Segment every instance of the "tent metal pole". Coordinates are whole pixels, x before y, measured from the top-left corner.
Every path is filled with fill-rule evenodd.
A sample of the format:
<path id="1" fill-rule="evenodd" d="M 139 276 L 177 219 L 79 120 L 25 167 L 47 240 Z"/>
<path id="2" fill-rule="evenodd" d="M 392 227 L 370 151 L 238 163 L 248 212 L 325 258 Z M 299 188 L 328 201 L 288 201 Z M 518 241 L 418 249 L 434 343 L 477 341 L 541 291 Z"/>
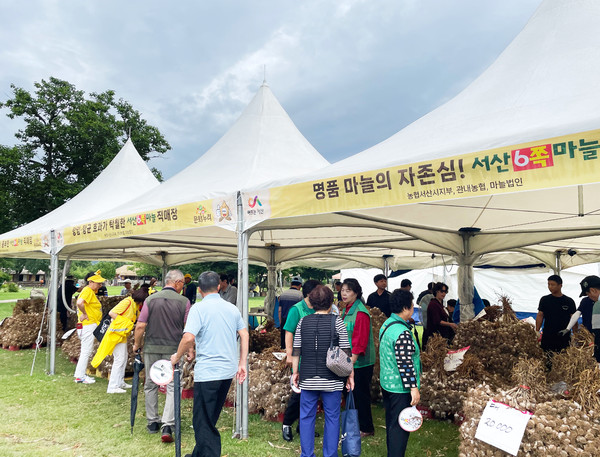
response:
<path id="1" fill-rule="evenodd" d="M 473 258 L 470 245 L 470 241 L 473 236 L 481 230 L 473 227 L 466 227 L 459 229 L 459 233 L 463 241 L 463 253 L 457 258 L 459 266 L 457 271 L 458 287 L 458 294 L 460 302 L 460 321 L 465 322 L 474 318 L 474 306 L 473 302 L 474 296 L 474 281 Z"/>
<path id="2" fill-rule="evenodd" d="M 555 275 L 560 275 L 562 268 L 561 254 L 562 254 L 560 250 L 555 251 L 555 265 L 553 269 Z"/>
<path id="3" fill-rule="evenodd" d="M 49 312 L 50 318 L 49 322 L 50 344 L 50 358 L 49 375 L 55 375 L 56 339 L 56 322 L 57 300 L 58 279 L 59 263 L 56 236 L 55 230 L 51 230 L 50 236 L 51 240 L 51 280 L 48 293 L 49 297 Z"/>
<path id="4" fill-rule="evenodd" d="M 242 303 L 243 309 L 242 316 L 245 323 L 248 323 L 248 309 L 249 305 L 248 300 L 248 290 L 249 286 L 248 275 L 248 248 L 249 234 L 243 231 L 242 238 L 242 251 L 243 259 L 242 263 L 244 283 L 242 289 Z M 242 385 L 243 398 L 242 409 L 241 436 L 242 439 L 248 439 L 248 382 L 249 378 L 247 376 Z M 247 370 L 248 372 L 248 367 L 246 365 Z"/>
<path id="5" fill-rule="evenodd" d="M 248 246 L 250 233 L 244 231 L 244 212 L 241 192 L 237 192 L 237 214 L 238 218 L 237 225 L 238 251 L 238 290 L 237 305 L 241 312 L 243 321 L 248 325 L 248 290 L 249 286 L 248 275 Z M 236 424 L 234 433 L 234 437 L 244 439 L 248 438 L 248 376 L 241 386 L 238 386 L 236 393 Z"/>
<path id="6" fill-rule="evenodd" d="M 162 264 L 162 278 L 163 288 L 165 284 L 165 280 L 168 270 L 168 266 L 166 261 L 167 253 L 165 252 L 161 252 Z"/>
<path id="7" fill-rule="evenodd" d="M 277 247 L 274 245 L 269 246 L 270 252 L 269 264 L 267 266 L 267 296 L 265 301 L 266 305 L 265 310 L 266 313 L 272 320 L 274 316 L 274 308 L 276 293 L 276 285 L 277 277 L 275 259 L 275 255 Z"/>
<path id="8" fill-rule="evenodd" d="M 474 306 L 473 302 L 474 294 L 474 278 L 473 265 L 461 262 L 459 264 L 457 273 L 458 287 L 458 294 L 460 302 L 460 321 L 465 322 L 474 318 Z"/>

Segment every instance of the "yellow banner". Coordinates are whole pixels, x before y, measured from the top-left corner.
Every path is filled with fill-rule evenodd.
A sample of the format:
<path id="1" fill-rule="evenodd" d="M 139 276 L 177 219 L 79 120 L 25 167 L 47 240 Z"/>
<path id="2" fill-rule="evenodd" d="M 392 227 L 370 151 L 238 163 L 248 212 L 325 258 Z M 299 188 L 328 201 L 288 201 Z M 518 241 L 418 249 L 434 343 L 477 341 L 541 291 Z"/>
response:
<path id="1" fill-rule="evenodd" d="M 49 252 L 50 248 L 49 241 L 49 236 L 47 242 L 47 246 L 44 246 L 42 242 L 42 234 L 37 234 L 35 235 L 30 235 L 14 238 L 0 239 L 0 254 L 9 254 L 23 252 L 47 250 Z"/>
<path id="2" fill-rule="evenodd" d="M 589 183 L 600 181 L 600 161 L 598 154 L 600 147 L 600 129 L 587 132 L 473 153 L 369 171 L 278 187 L 250 196 L 249 202 L 256 202 L 257 197 L 266 208 L 260 210 L 268 217 L 275 218 L 377 207 L 391 206 L 514 192 Z M 261 219 L 259 215 L 252 215 L 253 209 L 245 206 L 246 217 Z M 399 156 L 409 151 L 397 151 Z"/>
<path id="3" fill-rule="evenodd" d="M 173 206 L 131 215 L 101 220 L 69 227 L 64 230 L 64 245 L 132 236 L 198 227 L 217 225 L 228 225 L 235 224 L 237 219 L 236 215 L 235 198 L 227 198 L 209 200 Z"/>

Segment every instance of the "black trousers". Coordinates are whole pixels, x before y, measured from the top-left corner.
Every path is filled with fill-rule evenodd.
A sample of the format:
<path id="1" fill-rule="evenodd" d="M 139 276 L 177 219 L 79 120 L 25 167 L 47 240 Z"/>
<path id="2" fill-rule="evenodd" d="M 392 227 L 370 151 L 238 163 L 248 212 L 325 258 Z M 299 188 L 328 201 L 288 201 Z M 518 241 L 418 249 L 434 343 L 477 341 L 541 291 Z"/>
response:
<path id="1" fill-rule="evenodd" d="M 593 328 L 592 333 L 594 336 L 594 345 L 595 343 L 594 350 L 594 356 L 596 360 L 596 361 L 600 363 L 600 330 L 598 329 L 594 329 Z"/>
<path id="2" fill-rule="evenodd" d="M 411 393 L 392 393 L 382 389 L 384 407 L 385 409 L 386 433 L 387 457 L 404 457 L 410 433 L 401 428 L 398 421 L 398 416 L 403 409 L 410 406 L 411 400 Z"/>
<path id="3" fill-rule="evenodd" d="M 285 324 L 281 324 L 280 327 L 280 339 L 281 349 L 284 350 L 286 349 L 285 339 L 285 335 L 286 331 L 283 329 L 283 325 Z"/>
<path id="4" fill-rule="evenodd" d="M 68 329 L 68 313 L 66 309 L 63 305 L 59 305 L 58 308 L 60 321 L 62 326 L 63 332 L 66 332 Z"/>
<path id="5" fill-rule="evenodd" d="M 374 364 L 366 367 L 356 368 L 354 370 L 354 380 L 355 384 L 354 393 L 354 399 L 358 413 L 360 429 L 361 432 L 370 433 L 374 433 L 374 428 L 371 407 L 371 383 L 373 374 Z"/>
<path id="6" fill-rule="evenodd" d="M 198 382 L 194 382 L 193 424 L 196 444 L 192 454 L 193 457 L 220 457 L 221 453 L 221 437 L 216 425 L 225 401 L 232 379 Z"/>
<path id="7" fill-rule="evenodd" d="M 291 426 L 295 421 L 299 420 L 300 414 L 300 394 L 292 392 L 287 404 L 284 414 L 283 419 L 283 425 Z"/>

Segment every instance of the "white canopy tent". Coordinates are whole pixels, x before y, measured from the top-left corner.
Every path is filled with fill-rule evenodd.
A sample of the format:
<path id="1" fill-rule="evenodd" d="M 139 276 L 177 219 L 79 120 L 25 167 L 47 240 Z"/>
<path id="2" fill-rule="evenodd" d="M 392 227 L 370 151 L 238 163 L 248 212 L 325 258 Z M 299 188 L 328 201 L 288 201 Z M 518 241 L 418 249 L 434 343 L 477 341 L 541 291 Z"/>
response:
<path id="1" fill-rule="evenodd" d="M 217 143 L 193 163 L 171 178 L 134 201 L 128 202 L 102 214 L 97 214 L 87 221 L 99 221 L 119 217 L 153 213 L 160 209 L 180 207 L 177 223 L 150 223 L 142 233 L 139 226 L 128 225 L 125 230 L 85 237 L 80 243 L 76 236 L 68 240 L 61 253 L 85 257 L 90 252 L 100 252 L 103 258 L 112 259 L 126 258 L 161 265 L 165 263 L 172 266 L 209 259 L 213 260 L 234 259 L 238 256 L 236 231 L 238 221 L 236 192 L 244 187 L 260 185 L 269 180 L 287 178 L 300 174 L 311 173 L 330 164 L 310 144 L 299 131 L 275 97 L 267 84 L 263 83 L 255 96 L 234 124 Z M 222 202 L 226 202 L 230 218 L 219 221 L 219 210 Z M 205 219 L 197 224 L 194 218 L 200 216 L 198 206 L 203 206 Z M 255 261 L 269 262 L 268 253 Z M 191 214 L 187 215 L 185 205 L 192 205 Z M 261 202 L 254 202 L 257 210 Z"/>
<path id="2" fill-rule="evenodd" d="M 489 263 L 483 256 L 503 251 L 495 260 L 510 263 L 524 253 L 532 263 L 542 262 L 560 269 L 560 264 L 597 261 L 600 250 L 600 218 L 598 149 L 600 121 L 600 80 L 596 77 L 600 69 L 600 39 L 596 25 L 600 15 L 600 2 L 593 0 L 545 0 L 523 30 L 491 66 L 462 93 L 382 143 L 309 176 L 271 182 L 269 188 L 247 190 L 243 196 L 256 195 L 266 204 L 268 217 L 247 217 L 246 228 L 279 247 L 277 261 L 287 261 L 286 253 L 304 246 L 305 258 L 332 255 L 347 258 L 365 256 L 366 252 L 389 255 L 388 262 L 396 269 L 401 269 L 410 251 L 429 252 L 453 257 L 461 267 L 461 303 L 472 303 L 472 266 L 477 262 Z M 521 166 L 525 155 L 528 166 Z"/>
<path id="3" fill-rule="evenodd" d="M 30 223 L 6 233 L 0 236 L 0 256 L 22 258 L 44 258 L 50 255 L 51 265 L 51 274 L 50 291 L 58 290 L 58 253 L 64 241 L 62 228 L 70 224 L 82 223 L 97 213 L 99 205 L 105 208 L 117 207 L 123 200 L 134 200 L 147 191 L 158 186 L 159 183 L 140 156 L 129 138 L 119 152 L 94 181 L 78 194 L 58 208 Z M 56 294 L 52 292 L 49 296 L 50 320 L 50 374 L 54 374 L 56 322 Z"/>
<path id="4" fill-rule="evenodd" d="M 267 86 L 263 84 L 254 98 L 228 132 L 207 152 L 187 168 L 159 186 L 109 211 L 91 216 L 72 225 L 65 224 L 64 236 L 65 242 L 59 255 L 69 258 L 90 258 L 138 260 L 165 267 L 204 260 L 237 259 L 240 266 L 239 283 L 247 285 L 247 254 L 238 253 L 238 237 L 242 236 L 242 219 L 237 211 L 241 206 L 239 190 L 245 186 L 259 185 L 267 180 L 288 177 L 320 168 L 329 164 L 300 133 Z M 247 436 L 247 410 L 240 410 L 238 423 L 241 436 Z M 241 287 L 239 304 L 247 303 L 247 287 Z M 274 293 L 275 266 L 269 265 L 269 274 Z M 260 213 L 262 203 L 255 200 L 247 204 Z M 239 392 L 244 399 L 247 395 L 247 383 Z M 243 313 L 247 319 L 247 307 L 243 306 Z M 263 259 L 269 261 L 267 249 Z"/>
<path id="5" fill-rule="evenodd" d="M 33 258 L 46 257 L 50 252 L 49 239 L 49 232 L 90 220 L 100 211 L 106 211 L 120 206 L 123 201 L 133 201 L 152 189 L 158 187 L 159 183 L 137 151 L 129 138 L 125 144 L 105 169 L 98 175 L 94 181 L 74 197 L 59 207 L 32 222 L 0 235 L 0 256 L 5 257 Z"/>
<path id="6" fill-rule="evenodd" d="M 137 236 L 136 227 L 93 236 L 72 235 L 63 249 L 64 253 L 104 252 L 109 258 L 129 258 L 134 251 L 173 265 L 201 259 L 206 252 L 227 256 L 237 252 L 241 270 L 251 257 L 272 266 L 292 261 L 325 262 L 332 259 L 380 266 L 384 255 L 397 270 L 411 257 L 427 262 L 428 253 L 452 257 L 460 264 L 460 302 L 472 303 L 473 264 L 486 254 L 518 249 L 534 259 L 551 265 L 558 249 L 587 253 L 591 259 L 600 246 L 593 237 L 600 233 L 596 219 L 600 204 L 593 196 L 600 190 L 593 172 L 597 162 L 593 156 L 600 134 L 590 130 L 600 128 L 600 115 L 595 107 L 600 99 L 596 74 L 600 66 L 600 37 L 596 32 L 596 21 L 600 14 L 600 3 L 593 0 L 546 0 L 516 39 L 487 71 L 461 94 L 382 143 L 344 161 L 300 177 L 261 175 L 263 183 L 249 182 L 229 190 L 247 189 L 237 198 L 211 194 L 188 195 L 187 204 L 210 206 L 208 213 L 218 219 L 223 209 L 219 202 L 226 202 L 228 211 L 242 204 L 238 217 L 196 226 L 190 220 L 158 226 Z M 522 149 L 532 163 L 534 153 L 556 154 L 556 168 L 515 170 Z M 190 193 L 204 172 L 191 173 L 183 188 L 173 185 L 172 192 L 156 191 L 155 196 L 165 195 L 167 206 L 182 201 L 175 188 Z M 124 215 L 148 213 L 161 206 L 152 201 L 151 206 L 122 208 Z M 247 302 L 246 275 L 240 274 L 241 303 Z M 238 223 L 239 249 L 229 233 Z M 501 178 L 499 167 L 508 168 L 508 178 Z M 482 169 L 467 168 L 479 161 Z M 426 184 L 433 172 L 435 185 Z M 447 185 L 443 175 L 455 177 Z M 106 218 L 118 217 L 118 212 L 111 212 Z M 372 193 L 366 194 L 370 182 Z"/>

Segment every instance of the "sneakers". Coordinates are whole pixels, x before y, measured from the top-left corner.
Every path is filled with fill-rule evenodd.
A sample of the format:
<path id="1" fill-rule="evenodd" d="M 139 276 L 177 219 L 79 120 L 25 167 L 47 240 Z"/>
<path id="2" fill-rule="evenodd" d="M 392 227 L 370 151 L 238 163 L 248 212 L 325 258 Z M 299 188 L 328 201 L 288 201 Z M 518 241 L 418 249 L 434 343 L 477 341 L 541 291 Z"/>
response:
<path id="1" fill-rule="evenodd" d="M 153 422 L 147 425 L 147 429 L 150 434 L 154 434 L 158 432 L 160 429 L 160 423 L 158 422 Z"/>
<path id="2" fill-rule="evenodd" d="M 122 389 L 131 389 L 132 387 L 132 385 L 124 382 L 119 386 Z"/>
<path id="3" fill-rule="evenodd" d="M 291 442 L 293 439 L 292 427 L 288 425 L 282 425 L 282 436 L 285 441 Z"/>
<path id="4" fill-rule="evenodd" d="M 75 383 L 92 384 L 96 382 L 95 379 L 87 375 L 83 375 L 85 376 L 81 378 L 75 378 L 74 381 Z"/>
<path id="5" fill-rule="evenodd" d="M 161 438 L 162 442 L 166 443 L 170 443 L 174 441 L 173 437 L 173 433 L 171 427 L 172 426 L 164 425 L 162 429 L 162 434 Z"/>
<path id="6" fill-rule="evenodd" d="M 114 394 L 124 393 L 128 392 L 124 389 L 117 387 L 115 388 L 108 388 L 107 391 L 108 394 Z"/>

